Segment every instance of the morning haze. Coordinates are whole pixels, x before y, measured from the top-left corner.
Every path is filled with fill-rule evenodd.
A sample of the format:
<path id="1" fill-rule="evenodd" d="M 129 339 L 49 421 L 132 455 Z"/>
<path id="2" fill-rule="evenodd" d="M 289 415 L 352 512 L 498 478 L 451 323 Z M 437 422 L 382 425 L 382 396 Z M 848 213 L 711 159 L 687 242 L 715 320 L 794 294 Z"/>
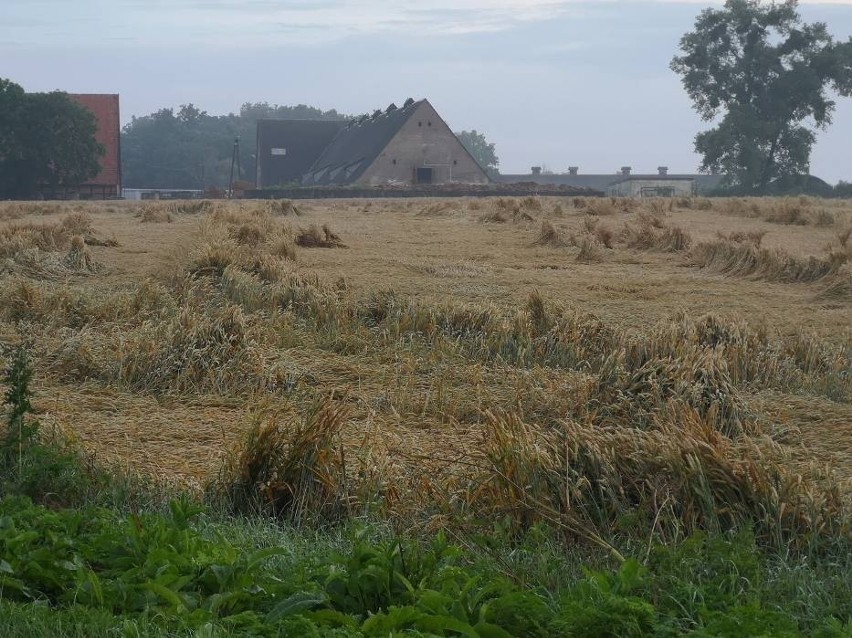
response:
<path id="1" fill-rule="evenodd" d="M 299 103 L 356 114 L 412 96 L 429 98 L 455 130 L 480 130 L 496 143 L 503 173 L 523 173 L 535 164 L 560 173 L 572 164 L 585 172 L 612 173 L 625 164 L 646 171 L 664 164 L 679 172 L 694 172 L 700 160 L 692 151 L 693 136 L 703 128 L 669 63 L 681 38 L 707 3 L 691 2 L 420 2 L 126 2 L 11 1 L 0 6 L 0 52 L 3 75 L 19 82 L 27 91 L 63 90 L 79 93 L 121 93 L 123 121 L 166 107 L 191 102 L 213 114 L 237 111 L 243 102 Z M 852 176 L 852 156 L 845 149 L 852 136 L 852 102 L 839 100 L 833 126 L 820 134 L 812 156 L 812 172 L 832 183 Z M 852 36 L 852 2 L 801 3 L 804 21 L 824 20 L 839 41 Z"/>

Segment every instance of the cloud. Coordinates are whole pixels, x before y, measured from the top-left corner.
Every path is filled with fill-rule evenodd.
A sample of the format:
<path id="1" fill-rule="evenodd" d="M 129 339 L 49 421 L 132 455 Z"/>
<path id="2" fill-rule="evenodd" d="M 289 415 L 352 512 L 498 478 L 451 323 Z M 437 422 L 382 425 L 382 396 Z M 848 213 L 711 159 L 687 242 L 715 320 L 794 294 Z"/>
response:
<path id="1" fill-rule="evenodd" d="M 0 4 L 0 39 L 28 42 L 37 47 L 79 45 L 98 48 L 103 34 L 145 45 L 178 46 L 188 44 L 247 49 L 280 45 L 312 45 L 354 37 L 385 35 L 411 37 L 454 36 L 503 31 L 521 24 L 548 21 L 568 13 L 603 10 L 618 13 L 619 6 L 663 3 L 708 5 L 708 0 L 456 0 L 231 0 L 79 0 L 71 4 L 65 0 L 3 0 Z M 802 4 L 827 4 L 852 6 L 852 0 L 822 0 L 818 2 L 803 0 Z"/>

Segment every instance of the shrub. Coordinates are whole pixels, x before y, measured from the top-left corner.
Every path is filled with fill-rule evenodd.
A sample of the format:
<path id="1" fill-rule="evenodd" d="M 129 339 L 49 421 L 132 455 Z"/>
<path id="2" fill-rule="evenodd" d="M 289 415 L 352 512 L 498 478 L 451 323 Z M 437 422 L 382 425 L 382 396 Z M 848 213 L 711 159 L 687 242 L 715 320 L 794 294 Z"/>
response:
<path id="1" fill-rule="evenodd" d="M 712 430 L 694 410 L 673 408 L 656 418 L 654 426 L 646 431 L 620 425 L 582 424 L 565 420 L 556 429 L 523 422 L 517 414 L 491 415 L 482 453 L 485 464 L 463 503 L 477 516 L 507 517 L 522 531 L 543 520 L 558 521 L 567 535 L 606 546 L 602 539 L 632 517 L 646 517 L 635 534 L 653 533 L 665 540 L 702 530 L 714 533 L 743 527 L 755 529 L 760 542 L 775 547 L 798 543 L 802 547 L 830 538 L 845 528 L 845 509 L 835 486 L 808 484 L 747 437 L 734 440 Z M 665 493 L 665 503 L 656 499 Z"/>
<path id="2" fill-rule="evenodd" d="M 533 245 L 540 246 L 545 246 L 557 248 L 567 246 L 566 242 L 562 237 L 561 233 L 548 221 L 543 220 L 539 234 L 533 243 Z"/>
<path id="3" fill-rule="evenodd" d="M 171 223 L 173 220 L 171 206 L 164 204 L 149 204 L 142 207 L 138 215 L 140 218 L 141 223 Z"/>
<path id="4" fill-rule="evenodd" d="M 832 253 L 824 258 L 811 256 L 806 259 L 795 257 L 780 249 L 771 250 L 748 244 L 736 243 L 725 240 L 700 243 L 691 253 L 691 257 L 696 265 L 730 276 L 745 277 L 770 281 L 787 282 L 814 282 L 835 274 L 849 258 L 843 253 Z"/>
<path id="5" fill-rule="evenodd" d="M 621 209 L 613 198 L 601 198 L 599 199 L 593 199 L 583 200 L 584 210 L 585 214 L 595 216 L 608 216 L 617 214 Z"/>
<path id="6" fill-rule="evenodd" d="M 600 245 L 596 238 L 590 235 L 584 235 L 579 246 L 580 250 L 577 257 L 577 261 L 581 263 L 589 263 L 596 262 L 601 260 Z"/>
<path id="7" fill-rule="evenodd" d="M 640 218 L 640 223 L 638 227 L 626 223 L 622 233 L 622 237 L 628 247 L 642 251 L 681 252 L 687 250 L 692 242 L 691 234 L 677 226 L 668 227 L 664 225 L 658 226 L 663 223 L 657 218 L 648 218 L 644 219 Z"/>
<path id="8" fill-rule="evenodd" d="M 30 385 L 33 374 L 27 346 L 18 346 L 12 351 L 9 364 L 3 374 L 2 381 L 6 388 L 2 405 L 7 409 L 5 426 L 0 433 L 0 495 L 23 495 L 39 502 L 61 505 L 79 502 L 89 488 L 91 479 L 84 470 L 82 461 L 77 453 L 66 449 L 59 443 L 44 442 L 38 422 L 27 418 L 32 410 Z"/>
<path id="9" fill-rule="evenodd" d="M 720 240 L 739 244 L 742 243 L 749 243 L 758 248 L 761 246 L 762 240 L 766 233 L 765 231 L 736 232 L 724 233 L 718 230 L 716 234 Z"/>
<path id="10" fill-rule="evenodd" d="M 296 236 L 295 241 L 296 245 L 306 248 L 346 248 L 339 236 L 334 233 L 328 225 L 323 225 L 321 229 L 315 225 L 311 225 L 309 228 L 300 230 Z"/>
<path id="11" fill-rule="evenodd" d="M 235 512 L 250 513 L 261 511 L 296 521 L 339 518 L 347 511 L 348 505 L 344 494 L 345 482 L 342 452 L 336 448 L 336 439 L 348 418 L 348 410 L 327 400 L 315 402 L 301 420 L 280 421 L 280 415 L 274 414 L 259 415 L 241 444 L 229 457 L 216 481 L 209 487 L 210 494 L 224 503 Z"/>
<path id="12" fill-rule="evenodd" d="M 86 236 L 92 233 L 93 229 L 93 222 L 91 216 L 84 212 L 77 212 L 69 215 L 64 218 L 61 223 L 62 227 L 71 235 Z"/>
<path id="13" fill-rule="evenodd" d="M 72 238 L 69 251 L 64 260 L 64 264 L 71 270 L 79 272 L 92 273 L 98 270 L 98 265 L 87 248 L 82 237 L 76 236 Z"/>

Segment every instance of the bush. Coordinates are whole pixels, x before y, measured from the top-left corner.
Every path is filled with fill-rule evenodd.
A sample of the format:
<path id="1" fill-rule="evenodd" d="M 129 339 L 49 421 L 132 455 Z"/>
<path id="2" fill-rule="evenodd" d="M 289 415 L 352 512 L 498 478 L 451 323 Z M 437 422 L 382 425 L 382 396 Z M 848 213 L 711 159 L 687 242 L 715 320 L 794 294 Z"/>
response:
<path id="1" fill-rule="evenodd" d="M 343 493 L 345 483 L 341 452 L 337 450 L 335 439 L 346 422 L 348 414 L 346 410 L 326 400 L 315 404 L 300 422 L 280 423 L 275 415 L 258 418 L 238 449 L 234 451 L 223 467 L 217 480 L 209 486 L 208 491 L 211 496 L 234 512 L 244 513 L 261 512 L 294 520 L 340 518 L 348 506 Z"/>
<path id="2" fill-rule="evenodd" d="M 0 439 L 0 495 L 22 495 L 43 503 L 60 504 L 79 503 L 90 487 L 91 478 L 84 469 L 79 455 L 65 449 L 63 445 L 46 443 L 42 441 L 38 422 L 26 418 L 32 409 L 30 385 L 32 372 L 28 351 L 24 345 L 13 350 L 10 363 L 3 375 L 3 382 L 6 387 L 3 403 L 7 410 L 6 423 Z"/>

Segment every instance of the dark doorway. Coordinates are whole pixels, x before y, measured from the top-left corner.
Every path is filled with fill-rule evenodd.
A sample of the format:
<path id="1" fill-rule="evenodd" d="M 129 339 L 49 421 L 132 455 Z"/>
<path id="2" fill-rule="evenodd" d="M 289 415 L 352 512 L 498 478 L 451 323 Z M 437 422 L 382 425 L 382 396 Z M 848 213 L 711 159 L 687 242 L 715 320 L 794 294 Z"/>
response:
<path id="1" fill-rule="evenodd" d="M 430 167 L 422 167 L 416 169 L 416 184 L 433 184 L 433 169 Z"/>

